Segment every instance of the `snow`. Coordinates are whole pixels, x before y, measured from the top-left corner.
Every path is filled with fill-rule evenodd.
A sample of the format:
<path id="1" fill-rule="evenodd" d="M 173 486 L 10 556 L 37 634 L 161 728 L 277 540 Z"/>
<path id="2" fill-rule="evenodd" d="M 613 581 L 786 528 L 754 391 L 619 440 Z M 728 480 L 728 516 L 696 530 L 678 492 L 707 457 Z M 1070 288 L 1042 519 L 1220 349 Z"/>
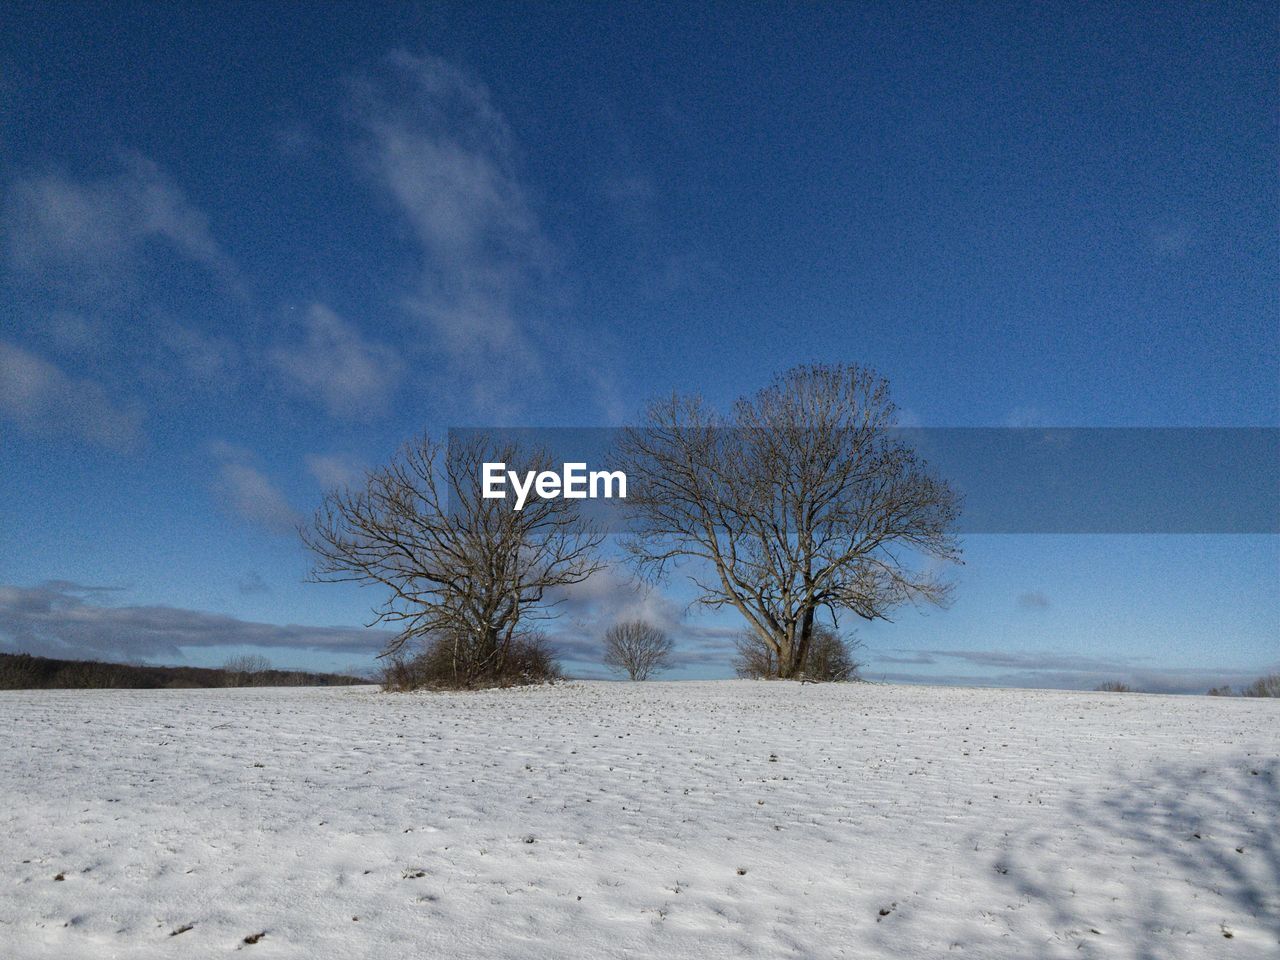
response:
<path id="1" fill-rule="evenodd" d="M 656 957 L 1080 957 L 1240 958 L 1280 956 L 1280 701 L 1039 691 L 721 681 L 641 684 L 576 682 L 545 688 L 463 694 L 387 695 L 368 688 L 0 693 L 0 957 L 29 957 Z"/>

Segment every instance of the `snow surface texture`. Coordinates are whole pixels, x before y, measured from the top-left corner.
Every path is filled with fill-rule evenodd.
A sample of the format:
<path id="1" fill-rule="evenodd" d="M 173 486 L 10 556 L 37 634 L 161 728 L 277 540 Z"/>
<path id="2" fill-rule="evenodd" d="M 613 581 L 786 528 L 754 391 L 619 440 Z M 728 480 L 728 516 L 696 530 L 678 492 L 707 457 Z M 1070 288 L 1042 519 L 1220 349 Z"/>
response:
<path id="1" fill-rule="evenodd" d="M 368 688 L 0 693 L 0 957 L 27 957 L 630 957 L 1043 957 L 1280 957 L 1280 701 L 1034 691 L 728 681 L 632 684 L 583 683 L 473 694 L 387 695 Z"/>

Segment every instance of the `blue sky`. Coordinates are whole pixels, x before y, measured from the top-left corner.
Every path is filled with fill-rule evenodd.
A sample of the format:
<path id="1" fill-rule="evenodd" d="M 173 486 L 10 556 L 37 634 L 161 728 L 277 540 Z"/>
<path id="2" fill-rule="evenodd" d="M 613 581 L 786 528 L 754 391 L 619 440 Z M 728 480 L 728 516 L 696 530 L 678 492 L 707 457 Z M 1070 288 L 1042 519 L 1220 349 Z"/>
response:
<path id="1" fill-rule="evenodd" d="M 614 425 L 628 422 L 651 394 L 695 388 L 722 405 L 796 362 L 868 363 L 889 378 L 908 423 L 920 425 L 1280 426 L 1275 9 L 1264 4 L 1052 5 L 1021 10 L 940 5 L 567 6 L 195 7 L 11 4 L 0 49 L 0 646 L 215 664 L 247 643 L 285 665 L 336 667 L 365 660 L 378 639 L 361 630 L 374 598 L 355 588 L 303 583 L 308 561 L 291 529 L 328 485 L 386 457 L 403 438 L 456 425 Z M 1173 690 L 1255 674 L 1280 661 L 1280 549 L 1274 536 L 1045 537 L 970 535 L 954 608 L 863 629 L 873 676 L 1083 686 L 1121 672 Z M 643 600 L 605 582 L 566 603 L 559 627 L 577 657 L 609 617 L 640 608 L 671 623 L 688 655 L 684 675 L 723 675 L 729 619 L 687 618 L 680 584 Z"/>

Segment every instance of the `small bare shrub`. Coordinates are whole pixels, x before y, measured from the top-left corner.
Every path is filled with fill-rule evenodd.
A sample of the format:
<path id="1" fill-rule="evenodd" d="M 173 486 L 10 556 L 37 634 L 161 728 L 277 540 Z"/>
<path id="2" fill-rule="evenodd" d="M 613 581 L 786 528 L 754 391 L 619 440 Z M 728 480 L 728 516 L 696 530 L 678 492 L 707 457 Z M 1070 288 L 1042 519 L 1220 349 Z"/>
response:
<path id="1" fill-rule="evenodd" d="M 762 679 L 778 677 L 778 658 L 773 648 L 767 644 L 753 631 L 747 630 L 739 634 L 735 641 L 736 651 L 734 663 L 735 671 L 739 677 L 750 679 Z"/>
<path id="2" fill-rule="evenodd" d="M 861 641 L 843 638 L 832 629 L 821 627 L 815 631 L 804 667 L 804 678 L 826 682 L 841 682 L 859 679 L 857 672 L 860 665 L 853 655 Z"/>
<path id="3" fill-rule="evenodd" d="M 533 685 L 564 679 L 564 675 L 553 648 L 545 634 L 536 630 L 529 630 L 518 636 L 510 655 L 503 685 Z"/>
<path id="4" fill-rule="evenodd" d="M 1100 692 L 1111 692 L 1120 693 L 1135 692 L 1130 686 L 1121 681 L 1107 681 L 1097 685 L 1094 690 Z"/>
<path id="5" fill-rule="evenodd" d="M 402 691 L 414 689 L 417 685 L 414 679 L 414 671 L 410 660 L 401 653 L 396 653 L 385 658 L 377 680 L 384 692 Z"/>
<path id="6" fill-rule="evenodd" d="M 861 679 L 857 672 L 861 664 L 855 659 L 854 652 L 863 645 L 857 639 L 846 639 L 826 625 L 815 625 L 809 649 L 798 678 L 809 681 L 826 682 L 857 681 Z M 778 657 L 773 648 L 752 631 L 744 631 L 736 642 L 735 671 L 739 677 L 754 679 L 778 678 L 780 671 Z"/>
<path id="7" fill-rule="evenodd" d="M 474 648 L 447 635 L 438 635 L 427 640 L 418 654 L 411 658 L 397 654 L 387 657 L 379 680 L 384 691 L 401 692 L 419 689 L 475 689 L 539 684 L 564 679 L 553 648 L 543 633 L 532 629 L 513 635 L 500 667 L 479 671 L 469 657 Z"/>

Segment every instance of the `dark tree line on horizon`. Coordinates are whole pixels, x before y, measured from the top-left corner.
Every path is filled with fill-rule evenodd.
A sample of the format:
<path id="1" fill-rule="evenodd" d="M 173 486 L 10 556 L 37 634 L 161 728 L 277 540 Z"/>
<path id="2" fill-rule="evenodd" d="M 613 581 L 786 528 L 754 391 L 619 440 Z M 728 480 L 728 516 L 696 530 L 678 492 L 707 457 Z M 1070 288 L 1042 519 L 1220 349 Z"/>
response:
<path id="1" fill-rule="evenodd" d="M 0 653 L 0 690 L 42 689 L 182 689 L 250 686 L 343 686 L 369 683 L 368 678 L 312 672 L 273 669 L 263 660 L 249 673 L 231 661 L 223 668 L 131 664 L 49 658 L 22 653 L 14 654 Z"/>

